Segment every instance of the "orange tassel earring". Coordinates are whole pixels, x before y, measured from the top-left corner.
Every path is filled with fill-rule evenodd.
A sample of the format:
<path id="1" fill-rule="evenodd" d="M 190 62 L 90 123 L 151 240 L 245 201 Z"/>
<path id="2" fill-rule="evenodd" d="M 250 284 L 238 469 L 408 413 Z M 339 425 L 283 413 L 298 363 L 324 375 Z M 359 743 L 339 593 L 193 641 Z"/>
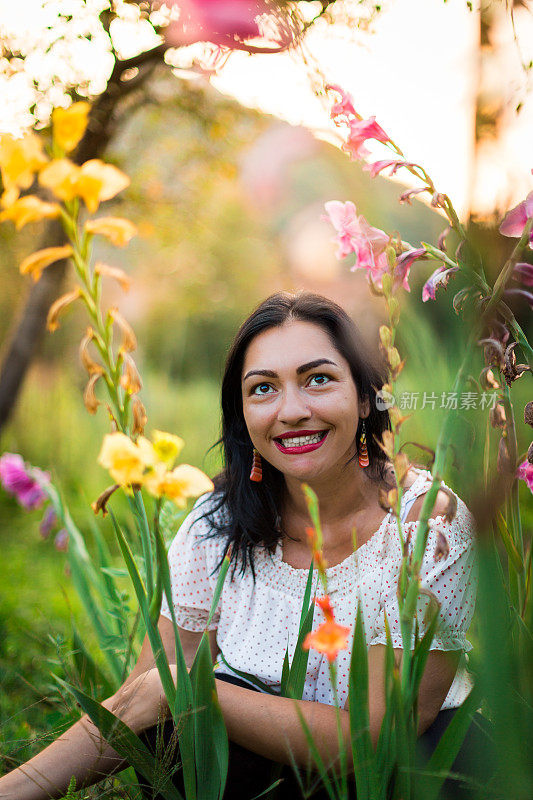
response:
<path id="1" fill-rule="evenodd" d="M 369 459 L 366 441 L 366 429 L 364 420 L 363 419 L 361 433 L 359 441 L 358 454 L 359 452 L 358 458 L 360 467 L 365 468 L 369 466 Z"/>
<path id="2" fill-rule="evenodd" d="M 253 458 L 252 467 L 250 475 L 250 480 L 253 482 L 262 482 L 262 464 L 261 457 L 258 451 L 254 447 L 253 452 Z"/>

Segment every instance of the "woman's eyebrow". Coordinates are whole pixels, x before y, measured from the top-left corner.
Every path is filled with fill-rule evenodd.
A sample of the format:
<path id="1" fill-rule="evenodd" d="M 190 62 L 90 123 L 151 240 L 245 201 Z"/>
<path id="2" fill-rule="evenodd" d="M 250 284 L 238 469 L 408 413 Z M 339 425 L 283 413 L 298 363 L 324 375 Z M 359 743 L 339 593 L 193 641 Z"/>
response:
<path id="1" fill-rule="evenodd" d="M 325 358 L 320 358 L 297 367 L 296 372 L 299 375 L 324 364 L 329 364 L 335 366 L 339 366 L 334 362 Z M 254 370 L 250 371 L 244 376 L 243 381 L 252 376 L 261 376 L 275 378 L 279 377 L 275 371 L 266 369 L 262 370 Z"/>

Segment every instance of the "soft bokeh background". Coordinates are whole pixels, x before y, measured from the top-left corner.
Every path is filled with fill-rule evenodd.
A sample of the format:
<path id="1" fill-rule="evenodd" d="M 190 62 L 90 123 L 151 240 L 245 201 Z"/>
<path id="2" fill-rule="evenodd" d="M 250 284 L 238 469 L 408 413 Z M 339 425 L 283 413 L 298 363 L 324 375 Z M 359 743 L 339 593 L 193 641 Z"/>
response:
<path id="1" fill-rule="evenodd" d="M 239 323 L 264 296 L 281 289 L 312 289 L 345 305 L 372 345 L 383 313 L 379 299 L 370 296 L 364 275 L 335 259 L 331 227 L 321 219 L 325 200 L 352 200 L 372 224 L 387 231 L 397 230 L 415 246 L 422 240 L 435 243 L 444 226 L 443 219 L 424 204 L 398 205 L 401 186 L 384 178 L 374 179 L 339 151 L 328 123 L 323 99 L 312 93 L 320 72 L 351 89 L 365 116 L 376 112 L 392 137 L 443 181 L 466 218 L 474 211 L 485 221 L 474 228 L 490 275 L 495 276 L 512 244 L 497 235 L 491 213 L 526 194 L 532 158 L 524 138 L 508 132 L 522 126 L 510 112 L 511 97 L 500 98 L 489 147 L 479 121 L 482 108 L 478 59 L 489 57 L 479 45 L 485 33 L 478 12 L 461 2 L 397 2 L 384 5 L 373 26 L 320 25 L 307 42 L 307 65 L 301 55 L 258 57 L 235 53 L 212 83 L 164 68 L 154 71 L 146 101 L 122 116 L 106 156 L 132 177 L 131 187 L 108 209 L 135 221 L 140 235 L 122 252 L 100 244 L 95 257 L 124 268 L 134 279 L 129 294 L 109 289 L 105 302 L 118 305 L 137 333 L 149 427 L 177 432 L 187 443 L 181 458 L 214 474 L 221 464 L 216 449 L 207 453 L 219 431 L 218 390 L 225 354 Z M 64 569 L 66 557 L 38 535 L 39 512 L 25 513 L 0 490 L 1 579 L 0 584 L 0 731 L 8 750 L 19 757 L 14 744 L 53 727 L 59 718 L 56 704 L 40 698 L 54 695 L 43 666 L 61 672 L 61 658 L 68 654 L 71 618 L 90 641 L 90 633 Z M 31 369 L 9 425 L 1 433 L 1 451 L 20 452 L 26 460 L 52 473 L 81 529 L 89 535 L 92 514 L 89 505 L 106 485 L 107 477 L 95 461 L 108 423 L 103 408 L 91 419 L 81 402 L 85 379 L 76 352 L 87 323 L 80 307 L 66 317 L 59 331 L 47 337 Z M 422 262 L 413 268 L 410 295 L 405 294 L 399 346 L 407 360 L 399 390 L 436 393 L 449 392 L 465 340 L 460 321 L 450 305 L 459 280 L 433 303 L 421 304 L 421 288 L 433 267 Z M 34 246 L 38 225 L 15 236 L 10 226 L 0 226 L 0 341 L 5 341 L 25 303 L 29 284 L 18 274 L 17 264 Z M 487 420 L 482 410 L 463 413 L 461 439 L 447 470 L 453 487 L 468 498 L 469 476 L 481 467 Z M 434 447 L 444 412 L 438 407 L 418 411 L 402 428 L 404 440 Z M 497 181 L 483 159 L 514 136 L 511 161 L 498 165 Z M 529 398 L 524 379 L 515 384 L 516 414 Z M 526 305 L 516 304 L 516 314 L 526 327 L 531 321 Z M 503 27 L 501 4 L 496 3 L 497 21 L 492 47 Z M 522 424 L 518 430 L 520 451 L 527 449 L 528 432 Z M 521 75 L 513 50 L 508 61 L 511 76 Z M 479 188 L 491 173 L 491 202 Z M 409 445 L 408 453 L 423 463 L 425 454 Z M 427 55 L 437 45 L 452 59 Z M 480 353 L 473 382 L 484 364 Z M 360 4 L 345 4 L 354 15 Z"/>

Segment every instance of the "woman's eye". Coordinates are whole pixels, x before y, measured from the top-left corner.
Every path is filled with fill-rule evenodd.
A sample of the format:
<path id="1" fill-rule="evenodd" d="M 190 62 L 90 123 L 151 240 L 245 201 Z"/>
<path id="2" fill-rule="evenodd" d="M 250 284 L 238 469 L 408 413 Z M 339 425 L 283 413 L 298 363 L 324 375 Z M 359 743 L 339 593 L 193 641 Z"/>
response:
<path id="1" fill-rule="evenodd" d="M 330 382 L 330 378 L 327 376 L 323 374 L 317 374 L 310 377 L 309 384 L 312 385 L 323 385 L 329 382 Z M 315 382 L 314 384 L 311 382 Z"/>
<path id="2" fill-rule="evenodd" d="M 269 390 L 274 388 L 268 383 L 263 383 L 259 384 L 253 389 L 252 394 L 258 395 L 262 395 L 270 393 Z"/>

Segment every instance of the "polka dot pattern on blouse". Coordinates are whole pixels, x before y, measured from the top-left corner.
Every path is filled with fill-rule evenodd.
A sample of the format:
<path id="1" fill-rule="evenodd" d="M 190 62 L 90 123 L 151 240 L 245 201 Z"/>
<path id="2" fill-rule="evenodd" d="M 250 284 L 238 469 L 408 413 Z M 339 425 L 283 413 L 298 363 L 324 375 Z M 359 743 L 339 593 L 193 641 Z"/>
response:
<path id="1" fill-rule="evenodd" d="M 274 554 L 258 548 L 255 559 L 256 577 L 255 586 L 249 569 L 242 575 L 228 573 L 219 603 L 209 628 L 217 630 L 217 644 L 225 659 L 217 658 L 216 671 L 231 674 L 233 669 L 250 674 L 273 688 L 279 689 L 284 656 L 287 649 L 292 659 L 297 640 L 302 603 L 309 569 L 296 569 L 282 560 L 283 552 L 280 543 Z M 401 557 L 397 526 L 390 513 L 371 537 L 343 561 L 327 570 L 329 592 L 338 624 L 354 627 L 358 604 L 362 609 L 367 645 L 386 644 L 384 617 L 386 613 L 394 648 L 402 648 L 398 603 L 396 593 Z M 442 515 L 431 520 L 427 546 L 421 569 L 421 588 L 435 596 L 440 604 L 439 625 L 431 649 L 468 651 L 472 648 L 465 636 L 473 615 L 476 587 L 473 520 L 464 503 L 458 498 L 457 514 L 452 522 L 447 522 Z M 188 631 L 199 632 L 205 630 L 217 578 L 213 572 L 223 553 L 224 543 L 220 537 L 208 538 L 209 522 L 201 517 L 208 508 L 211 495 L 204 495 L 195 505 L 178 532 L 169 550 L 173 605 L 178 625 Z M 330 704 L 334 702 L 326 655 L 310 650 L 303 699 Z M 450 709 L 461 704 L 470 690 L 471 684 L 463 659 L 442 707 Z M 417 469 L 417 478 L 402 497 L 402 518 L 406 518 L 408 508 L 415 498 L 427 492 L 431 483 L 431 473 Z M 337 664 L 339 702 L 343 707 L 348 695 L 348 681 L 351 641 L 348 650 L 339 652 Z M 445 535 L 450 550 L 446 557 L 435 560 L 438 531 Z M 424 633 L 424 614 L 430 599 L 422 593 L 417 611 L 420 635 Z M 410 549 L 416 537 L 417 522 L 407 522 L 403 527 L 406 537 L 410 533 Z M 313 629 L 324 620 L 318 607 L 314 616 Z M 170 619 L 169 607 L 164 597 L 161 614 Z M 315 574 L 314 591 L 322 594 Z"/>

